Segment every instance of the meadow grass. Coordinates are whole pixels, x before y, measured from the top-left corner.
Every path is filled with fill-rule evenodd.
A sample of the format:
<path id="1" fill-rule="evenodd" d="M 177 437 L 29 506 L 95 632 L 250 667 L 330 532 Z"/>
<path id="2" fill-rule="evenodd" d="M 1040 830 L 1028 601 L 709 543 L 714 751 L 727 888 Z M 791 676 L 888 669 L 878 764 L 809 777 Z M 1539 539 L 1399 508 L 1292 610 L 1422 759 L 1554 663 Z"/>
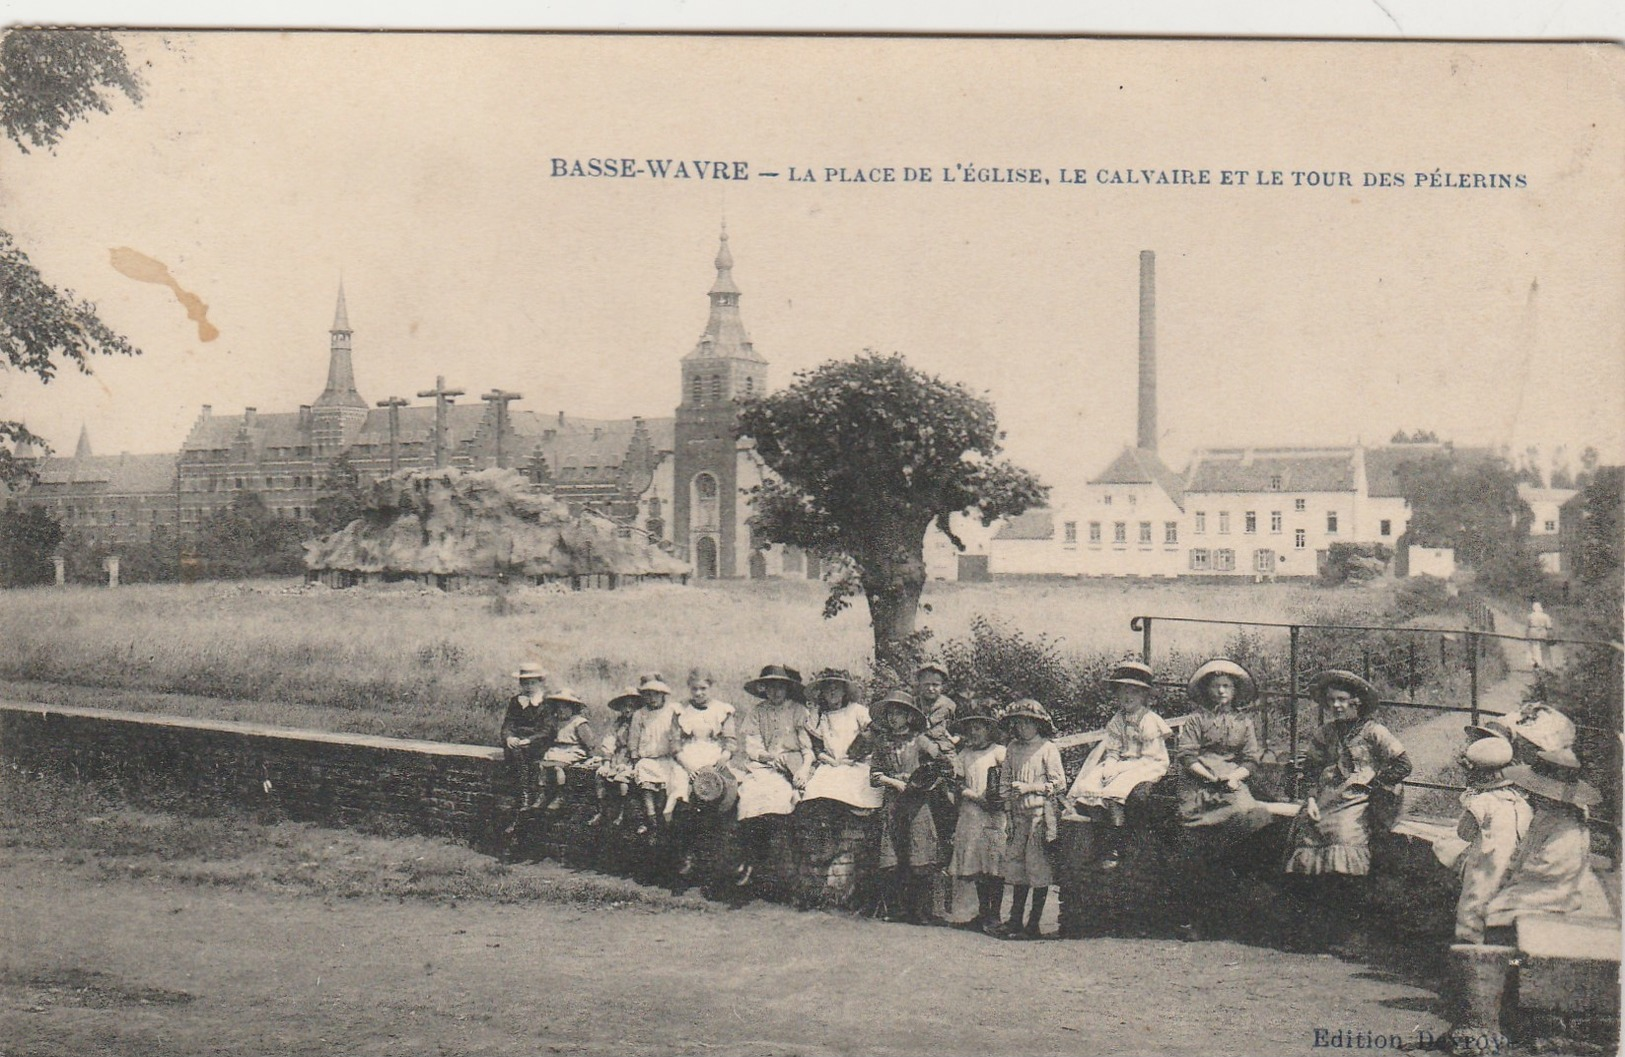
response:
<path id="1" fill-rule="evenodd" d="M 612 592 L 514 588 L 502 594 L 441 592 L 401 586 L 334 591 L 307 588 L 290 581 L 0 591 L 0 673 L 6 696 L 349 731 L 489 744 L 519 662 L 538 659 L 604 716 L 600 704 L 643 672 L 658 671 L 675 684 L 695 667 L 713 674 L 718 698 L 744 704 L 742 684 L 766 663 L 788 663 L 808 674 L 829 665 L 866 673 L 872 644 L 863 602 L 828 621 L 820 617 L 824 586 L 816 582 L 779 580 L 679 585 L 649 584 Z M 1138 650 L 1140 637 L 1128 624 L 1134 614 L 1273 621 L 1312 620 L 1353 609 L 1369 611 L 1385 605 L 1387 587 L 1327 589 L 1297 584 L 1234 585 L 1114 581 L 1020 580 L 978 584 L 934 583 L 927 588 L 919 621 L 936 643 L 964 637 L 979 614 L 1028 634 L 1044 634 L 1069 654 L 1121 656 Z M 1233 628 L 1165 623 L 1156 627 L 1156 652 L 1190 656 L 1222 649 Z"/>

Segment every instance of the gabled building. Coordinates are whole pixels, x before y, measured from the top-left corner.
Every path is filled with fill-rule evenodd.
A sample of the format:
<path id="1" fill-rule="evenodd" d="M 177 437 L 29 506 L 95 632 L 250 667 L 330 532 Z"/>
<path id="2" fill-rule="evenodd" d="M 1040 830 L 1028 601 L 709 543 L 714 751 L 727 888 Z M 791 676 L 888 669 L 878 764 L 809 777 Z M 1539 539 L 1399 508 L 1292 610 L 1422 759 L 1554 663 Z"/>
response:
<path id="1" fill-rule="evenodd" d="M 1529 546 L 1543 571 L 1551 575 L 1565 575 L 1568 571 L 1564 565 L 1563 530 L 1563 510 L 1580 492 L 1576 489 L 1538 487 L 1520 483 L 1517 494 L 1530 509 L 1533 515 L 1529 528 Z"/>

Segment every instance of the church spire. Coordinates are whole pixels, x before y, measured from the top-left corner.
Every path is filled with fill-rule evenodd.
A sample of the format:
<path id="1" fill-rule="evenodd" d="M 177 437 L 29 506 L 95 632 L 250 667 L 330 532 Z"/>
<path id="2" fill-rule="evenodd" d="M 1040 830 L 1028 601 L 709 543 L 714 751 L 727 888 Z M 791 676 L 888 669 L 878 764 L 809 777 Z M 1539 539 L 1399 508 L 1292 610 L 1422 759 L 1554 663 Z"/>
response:
<path id="1" fill-rule="evenodd" d="M 346 299 L 341 279 L 338 291 L 333 325 L 330 329 L 330 356 L 329 373 L 326 388 L 315 402 L 314 407 L 356 407 L 364 409 L 368 406 L 358 392 L 355 383 L 352 359 L 352 332 L 347 316 Z"/>
<path id="2" fill-rule="evenodd" d="M 88 425 L 82 424 L 77 443 L 74 458 L 89 458 L 92 454 L 91 442 L 88 433 Z"/>
<path id="3" fill-rule="evenodd" d="M 740 316 L 739 303 L 741 292 L 732 275 L 734 262 L 725 221 L 714 263 L 717 275 L 709 292 L 710 312 L 706 328 L 695 348 L 685 359 L 728 358 L 765 362 L 755 350 Z"/>

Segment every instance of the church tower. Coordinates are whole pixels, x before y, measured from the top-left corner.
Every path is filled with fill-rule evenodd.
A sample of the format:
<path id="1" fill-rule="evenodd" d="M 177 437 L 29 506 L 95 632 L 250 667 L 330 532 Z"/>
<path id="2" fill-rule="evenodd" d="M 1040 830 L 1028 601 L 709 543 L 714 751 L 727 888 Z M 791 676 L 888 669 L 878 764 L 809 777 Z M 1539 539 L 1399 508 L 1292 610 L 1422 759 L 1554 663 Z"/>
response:
<path id="1" fill-rule="evenodd" d="M 741 534 L 743 498 L 740 494 L 738 443 L 735 438 L 736 400 L 765 393 L 768 363 L 755 351 L 738 312 L 740 292 L 732 276 L 733 261 L 725 224 L 715 262 L 716 278 L 709 293 L 710 307 L 708 322 L 695 348 L 681 360 L 681 393 L 675 421 L 672 537 L 679 553 L 693 563 L 698 579 L 739 576 L 746 557 Z"/>
<path id="2" fill-rule="evenodd" d="M 320 459 L 331 459 L 351 444 L 359 434 L 367 416 L 367 405 L 356 389 L 352 360 L 352 331 L 348 320 L 344 289 L 341 281 L 338 291 L 335 316 L 330 332 L 330 359 L 328 380 L 323 392 L 316 400 L 311 411 L 312 455 Z"/>

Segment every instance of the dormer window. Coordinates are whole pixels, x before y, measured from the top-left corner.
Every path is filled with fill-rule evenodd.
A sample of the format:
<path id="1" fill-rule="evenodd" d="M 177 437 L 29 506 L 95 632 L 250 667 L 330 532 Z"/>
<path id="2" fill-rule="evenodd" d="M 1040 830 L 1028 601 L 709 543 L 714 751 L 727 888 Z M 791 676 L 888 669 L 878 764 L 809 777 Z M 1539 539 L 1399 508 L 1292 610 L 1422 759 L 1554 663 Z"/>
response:
<path id="1" fill-rule="evenodd" d="M 1269 487 L 1271 491 L 1281 491 L 1283 482 L 1281 474 L 1271 474 L 1269 481 Z"/>

